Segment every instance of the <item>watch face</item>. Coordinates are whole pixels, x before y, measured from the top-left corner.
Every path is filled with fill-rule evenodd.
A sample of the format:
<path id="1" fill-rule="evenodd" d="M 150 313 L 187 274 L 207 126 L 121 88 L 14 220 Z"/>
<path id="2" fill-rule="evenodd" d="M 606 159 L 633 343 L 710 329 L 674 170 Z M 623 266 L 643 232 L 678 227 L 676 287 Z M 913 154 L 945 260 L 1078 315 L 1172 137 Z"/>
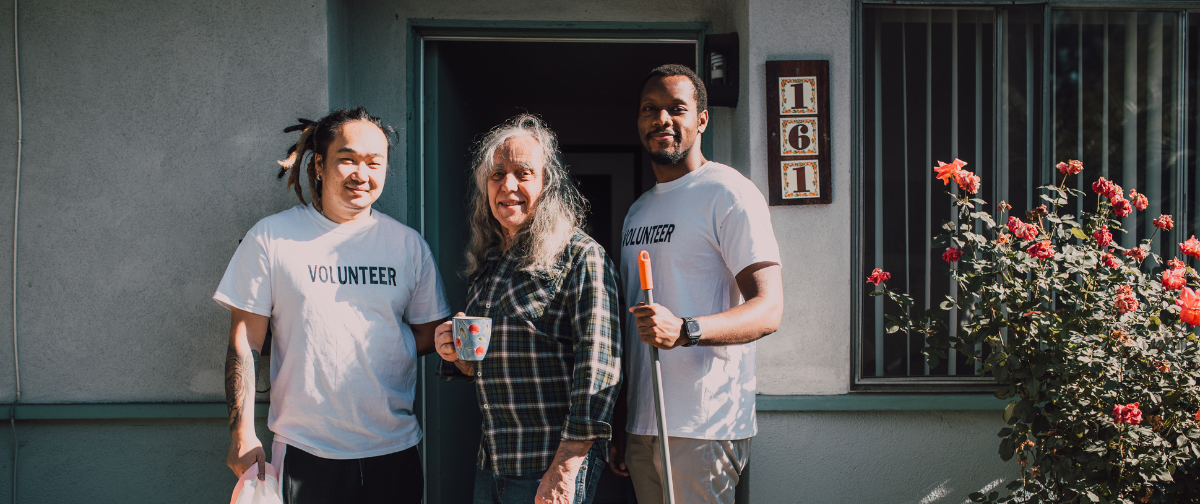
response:
<path id="1" fill-rule="evenodd" d="M 691 320 L 687 320 L 687 329 L 689 336 L 694 337 L 700 335 L 700 328 L 698 322 Z"/>

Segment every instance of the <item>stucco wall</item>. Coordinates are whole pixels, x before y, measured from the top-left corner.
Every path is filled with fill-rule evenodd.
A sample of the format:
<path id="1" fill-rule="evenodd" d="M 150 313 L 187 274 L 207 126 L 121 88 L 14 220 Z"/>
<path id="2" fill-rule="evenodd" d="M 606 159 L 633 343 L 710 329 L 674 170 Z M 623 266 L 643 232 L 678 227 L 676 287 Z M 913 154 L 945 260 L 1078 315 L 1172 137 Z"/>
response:
<path id="1" fill-rule="evenodd" d="M 780 331 L 760 341 L 758 352 L 758 391 L 763 394 L 840 394 L 849 390 L 850 300 L 850 187 L 851 152 L 850 103 L 852 2 L 848 1 L 812 0 L 748 0 L 746 48 L 748 67 L 743 82 L 743 95 L 751 98 L 735 112 L 735 130 L 747 132 L 744 139 L 735 140 L 734 160 L 752 167 L 750 177 L 767 194 L 767 134 L 765 112 L 765 60 L 825 59 L 830 61 L 831 186 L 832 204 L 772 208 L 772 220 L 780 246 L 783 264 L 786 310 Z"/>
<path id="2" fill-rule="evenodd" d="M 38 504 L 205 503 L 218 503 L 227 501 L 237 478 L 224 464 L 228 442 L 228 423 L 222 419 L 199 420 L 38 421 L 18 423 L 17 433 L 20 444 L 16 502 Z M 11 438 L 6 424 L 0 442 L 0 498 L 8 500 L 11 490 Z M 261 418 L 257 430 L 261 438 L 269 442 L 271 437 Z"/>
<path id="3" fill-rule="evenodd" d="M 260 218 L 295 204 L 276 177 L 275 161 L 295 138 L 280 131 L 299 117 L 318 117 L 327 108 L 325 10 L 323 2 L 240 2 L 213 0 L 79 2 L 68 0 L 22 2 L 20 18 L 21 73 L 25 124 L 19 252 L 19 323 L 23 402 L 223 401 L 223 360 L 228 313 L 209 299 L 244 231 Z M 0 274 L 8 279 L 12 163 L 11 69 L 0 74 L 0 204 Z M 11 344 L 0 345 L 0 398 L 11 399 Z M 0 66 L 10 63 L 11 32 L 0 38 Z M 8 288 L 0 288 L 0 304 L 8 300 Z M 0 323 L 9 314 L 0 308 Z"/>
<path id="4" fill-rule="evenodd" d="M 1002 463 L 996 453 L 999 439 L 994 435 L 1004 426 L 996 412 L 908 412 L 861 412 L 759 413 L 760 434 L 752 442 L 750 467 L 750 502 L 757 504 L 778 503 L 856 504 L 861 503 L 918 504 L 964 504 L 971 492 L 995 489 L 1017 475 L 1016 463 Z"/>

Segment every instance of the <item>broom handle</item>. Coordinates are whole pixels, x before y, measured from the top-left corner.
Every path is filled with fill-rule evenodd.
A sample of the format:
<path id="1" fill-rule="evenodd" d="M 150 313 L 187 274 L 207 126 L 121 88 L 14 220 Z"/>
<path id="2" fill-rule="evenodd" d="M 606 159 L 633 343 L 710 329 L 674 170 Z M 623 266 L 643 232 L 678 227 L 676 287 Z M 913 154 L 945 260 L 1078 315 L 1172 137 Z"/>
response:
<path id="1" fill-rule="evenodd" d="M 669 451 L 662 383 L 662 369 L 659 357 L 659 349 L 651 344 L 650 351 L 652 363 L 652 372 L 660 449 L 660 455 L 662 462 L 663 474 L 664 504 L 674 504 L 673 478 Z M 644 290 L 643 293 L 646 304 L 653 304 L 652 290 Z"/>

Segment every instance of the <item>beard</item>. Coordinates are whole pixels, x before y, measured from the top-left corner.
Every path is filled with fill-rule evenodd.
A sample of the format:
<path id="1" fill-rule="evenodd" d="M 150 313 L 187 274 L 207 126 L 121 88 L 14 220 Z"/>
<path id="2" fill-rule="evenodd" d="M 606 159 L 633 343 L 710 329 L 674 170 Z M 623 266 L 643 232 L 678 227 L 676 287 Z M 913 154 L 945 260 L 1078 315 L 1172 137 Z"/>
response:
<path id="1" fill-rule="evenodd" d="M 656 164 L 665 166 L 670 165 L 675 165 L 683 161 L 687 157 L 690 152 L 691 148 L 689 148 L 684 150 L 673 153 L 665 150 L 655 153 L 651 151 L 650 156 L 651 160 Z"/>
<path id="2" fill-rule="evenodd" d="M 657 152 L 649 151 L 650 159 L 656 164 L 661 165 L 675 165 L 686 159 L 692 147 L 674 152 L 668 150 L 664 150 Z M 682 140 L 682 135 L 678 132 L 674 132 L 672 135 L 676 145 L 680 145 Z M 650 142 L 650 136 L 658 132 L 649 133 L 646 137 L 647 141 Z"/>

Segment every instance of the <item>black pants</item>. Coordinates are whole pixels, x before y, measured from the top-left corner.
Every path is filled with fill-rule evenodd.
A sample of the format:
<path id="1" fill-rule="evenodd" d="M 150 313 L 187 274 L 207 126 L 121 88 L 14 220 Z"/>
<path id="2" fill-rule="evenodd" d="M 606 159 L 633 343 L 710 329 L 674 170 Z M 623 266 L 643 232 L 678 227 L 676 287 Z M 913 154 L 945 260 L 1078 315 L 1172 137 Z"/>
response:
<path id="1" fill-rule="evenodd" d="M 370 503 L 385 503 L 420 504 L 423 493 L 423 475 L 416 447 L 391 454 L 368 458 L 339 460 L 321 458 L 289 445 L 286 450 L 282 478 L 282 491 L 285 504 Z"/>

